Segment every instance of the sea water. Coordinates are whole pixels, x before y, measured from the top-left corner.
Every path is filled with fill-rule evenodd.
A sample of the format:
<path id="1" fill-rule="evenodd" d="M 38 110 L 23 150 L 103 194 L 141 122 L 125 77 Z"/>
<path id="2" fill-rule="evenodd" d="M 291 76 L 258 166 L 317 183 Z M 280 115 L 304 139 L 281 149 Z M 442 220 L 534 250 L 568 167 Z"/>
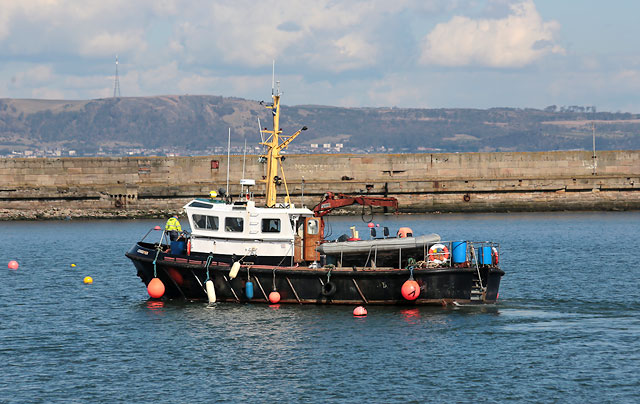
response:
<path id="1" fill-rule="evenodd" d="M 609 213 L 471 214 L 374 217 L 374 222 L 389 226 L 392 233 L 402 226 L 411 226 L 415 234 L 438 232 L 444 240 L 500 241 L 501 265 L 505 272 L 497 305 L 473 307 L 368 307 L 368 317 L 354 319 L 351 306 L 309 306 L 218 303 L 212 306 L 202 303 L 149 301 L 146 291 L 125 253 L 145 232 L 162 221 L 86 221 L 0 222 L 3 245 L 0 258 L 0 403 L 157 403 L 297 402 L 322 403 L 452 402 L 631 403 L 640 401 L 640 246 L 640 212 L 613 212 Z M 368 231 L 366 223 L 358 216 L 331 218 L 329 229 L 335 238 L 356 224 L 362 237 Z M 7 263 L 15 258 L 21 266 L 15 271 L 7 269 Z M 93 284 L 83 284 L 84 276 L 92 276 Z M 160 231 L 151 232 L 150 239 L 159 239 Z"/>

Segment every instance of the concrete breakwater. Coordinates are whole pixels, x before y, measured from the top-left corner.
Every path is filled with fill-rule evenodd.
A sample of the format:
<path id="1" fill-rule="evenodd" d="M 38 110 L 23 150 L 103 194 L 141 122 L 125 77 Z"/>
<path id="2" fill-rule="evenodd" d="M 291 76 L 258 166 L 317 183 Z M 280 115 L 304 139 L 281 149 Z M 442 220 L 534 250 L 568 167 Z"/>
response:
<path id="1" fill-rule="evenodd" d="M 399 154 L 349 155 L 288 155 L 284 163 L 287 183 L 294 203 L 313 207 L 327 190 L 337 193 L 365 193 L 398 197 L 401 212 L 485 212 L 575 210 L 640 210 L 640 151 L 600 151 L 594 160 L 591 152 L 579 151 L 551 152 Z M 237 197 L 241 192 L 239 183 L 244 169 L 244 177 L 256 179 L 257 185 L 252 189 L 258 202 L 264 197 L 264 185 L 258 181 L 264 177 L 264 168 L 254 155 L 244 157 L 235 155 L 228 160 L 226 156 L 172 157 L 72 158 L 0 159 L 0 220 L 81 217 L 161 217 L 178 210 L 193 197 L 208 197 L 210 190 L 226 187 L 228 166 L 230 193 Z M 280 195 L 285 193 L 281 185 Z"/>

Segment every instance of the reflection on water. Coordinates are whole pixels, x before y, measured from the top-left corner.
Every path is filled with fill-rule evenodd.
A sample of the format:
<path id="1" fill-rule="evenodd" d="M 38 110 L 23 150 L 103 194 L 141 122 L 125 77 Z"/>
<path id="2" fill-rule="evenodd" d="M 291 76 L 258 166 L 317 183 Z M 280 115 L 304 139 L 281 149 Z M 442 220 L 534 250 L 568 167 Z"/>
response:
<path id="1" fill-rule="evenodd" d="M 153 311 L 158 311 L 164 308 L 165 307 L 165 303 L 163 301 L 159 301 L 147 300 L 149 301 L 145 302 L 145 306 L 149 309 Z"/>
<path id="2" fill-rule="evenodd" d="M 404 309 L 400 312 L 404 318 L 407 323 L 412 324 L 416 324 L 420 319 L 421 315 L 420 314 L 420 310 L 417 308 L 414 308 L 410 309 Z"/>

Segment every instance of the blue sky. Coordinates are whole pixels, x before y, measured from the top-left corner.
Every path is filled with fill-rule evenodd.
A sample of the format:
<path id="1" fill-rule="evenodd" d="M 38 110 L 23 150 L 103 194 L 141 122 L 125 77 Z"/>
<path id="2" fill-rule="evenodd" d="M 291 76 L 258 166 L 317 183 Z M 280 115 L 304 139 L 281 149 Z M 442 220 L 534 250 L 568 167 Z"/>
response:
<path id="1" fill-rule="evenodd" d="M 549 105 L 594 105 L 601 111 L 640 112 L 640 25 L 636 22 L 640 7 L 635 1 L 469 0 L 377 0 L 359 1 L 305 0 L 293 1 L 137 0 L 84 1 L 58 0 L 7 0 L 0 2 L 0 97 L 21 98 L 71 99 L 105 98 L 113 95 L 114 57 L 118 54 L 122 96 L 146 96 L 166 94 L 211 94 L 261 100 L 270 96 L 272 59 L 276 61 L 276 74 L 281 83 L 284 104 L 317 104 L 355 107 L 386 106 L 429 108 L 453 107 L 468 108 L 514 107 L 544 108 Z"/>

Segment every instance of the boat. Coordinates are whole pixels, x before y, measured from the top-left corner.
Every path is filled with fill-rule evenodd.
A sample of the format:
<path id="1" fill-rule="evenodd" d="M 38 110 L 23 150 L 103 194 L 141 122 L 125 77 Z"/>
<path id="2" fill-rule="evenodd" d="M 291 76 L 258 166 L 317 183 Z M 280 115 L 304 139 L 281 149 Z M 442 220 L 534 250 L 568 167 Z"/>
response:
<path id="1" fill-rule="evenodd" d="M 171 241 L 166 230 L 156 225 L 125 254 L 133 263 L 142 282 L 146 285 L 151 299 L 184 299 L 193 301 L 282 304 L 431 305 L 493 304 L 498 300 L 500 281 L 505 272 L 499 267 L 500 245 L 494 242 L 465 240 L 443 241 L 438 234 L 414 235 L 410 227 L 404 227 L 392 234 L 387 227 L 380 228 L 369 222 L 369 239 L 362 240 L 354 225 L 350 235 L 342 235 L 336 240 L 325 239 L 325 216 L 336 209 L 356 205 L 381 207 L 399 212 L 396 198 L 367 195 L 347 195 L 328 192 L 313 209 L 292 203 L 288 190 L 283 164 L 283 150 L 308 127 L 303 127 L 291 135 L 285 136 L 279 126 L 281 92 L 272 90 L 272 104 L 264 106 L 272 111 L 273 121 L 272 130 L 261 129 L 265 151 L 259 160 L 266 165 L 264 204 L 258 204 L 256 196 L 251 190 L 256 180 L 241 179 L 242 196 L 235 201 L 224 187 L 206 197 L 193 199 L 183 207 L 189 222 L 190 231 L 184 231 L 179 239 Z M 158 241 L 144 241 L 154 230 L 162 231 Z M 285 196 L 281 202 L 277 201 L 277 187 L 285 188 Z"/>

